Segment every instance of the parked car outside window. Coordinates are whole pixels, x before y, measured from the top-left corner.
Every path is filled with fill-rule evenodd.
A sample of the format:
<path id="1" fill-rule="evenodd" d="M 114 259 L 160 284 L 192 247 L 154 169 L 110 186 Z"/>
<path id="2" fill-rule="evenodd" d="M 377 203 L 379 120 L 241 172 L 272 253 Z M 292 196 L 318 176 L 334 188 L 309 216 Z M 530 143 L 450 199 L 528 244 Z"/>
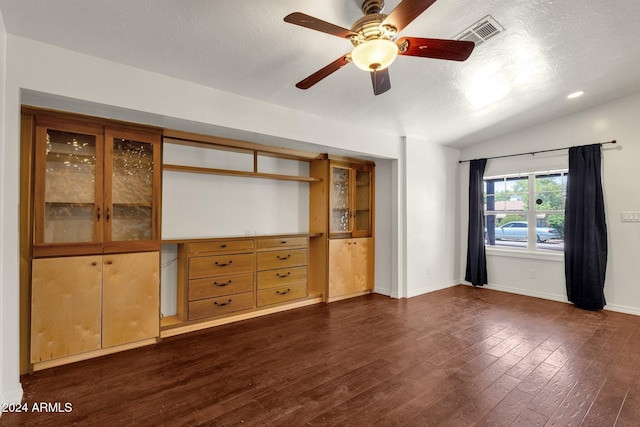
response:
<path id="1" fill-rule="evenodd" d="M 523 221 L 511 221 L 499 227 L 495 227 L 495 240 L 527 240 L 528 232 L 527 222 Z M 559 234 L 556 229 L 548 227 L 536 227 L 536 238 L 537 242 L 544 242 L 553 239 L 559 238 Z"/>

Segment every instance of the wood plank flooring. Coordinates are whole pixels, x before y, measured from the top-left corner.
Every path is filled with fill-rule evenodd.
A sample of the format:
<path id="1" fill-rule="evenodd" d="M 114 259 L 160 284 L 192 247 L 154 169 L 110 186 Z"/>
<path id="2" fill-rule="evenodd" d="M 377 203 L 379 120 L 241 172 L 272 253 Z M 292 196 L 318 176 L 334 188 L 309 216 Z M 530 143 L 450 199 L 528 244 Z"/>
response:
<path id="1" fill-rule="evenodd" d="M 36 402 L 72 403 L 71 413 L 4 413 L 0 419 L 1 426 L 42 425 L 140 425 L 159 426 L 226 425 L 321 426 L 640 426 L 640 317 L 605 311 L 587 312 L 566 304 L 464 286 L 458 286 L 406 300 L 393 300 L 379 294 L 298 309 L 167 339 L 159 344 L 23 376 L 24 400 L 30 408 Z"/>

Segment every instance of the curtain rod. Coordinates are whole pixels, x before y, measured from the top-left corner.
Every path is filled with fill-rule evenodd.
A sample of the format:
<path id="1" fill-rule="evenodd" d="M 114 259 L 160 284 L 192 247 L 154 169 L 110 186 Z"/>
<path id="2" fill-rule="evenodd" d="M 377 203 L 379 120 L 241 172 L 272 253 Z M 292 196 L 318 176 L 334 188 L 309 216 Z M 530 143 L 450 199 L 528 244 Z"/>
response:
<path id="1" fill-rule="evenodd" d="M 568 147 L 552 149 L 536 151 L 524 153 L 516 154 L 505 155 L 499 156 L 487 157 L 487 161 L 489 159 L 505 158 L 519 156 L 529 155 L 533 155 L 541 153 L 551 152 L 556 151 L 567 150 L 576 146 Z M 615 140 L 611 140 L 613 141 L 600 142 L 599 145 L 610 144 L 615 144 L 618 142 Z M 472 160 L 460 160 L 459 163 L 469 162 Z"/>

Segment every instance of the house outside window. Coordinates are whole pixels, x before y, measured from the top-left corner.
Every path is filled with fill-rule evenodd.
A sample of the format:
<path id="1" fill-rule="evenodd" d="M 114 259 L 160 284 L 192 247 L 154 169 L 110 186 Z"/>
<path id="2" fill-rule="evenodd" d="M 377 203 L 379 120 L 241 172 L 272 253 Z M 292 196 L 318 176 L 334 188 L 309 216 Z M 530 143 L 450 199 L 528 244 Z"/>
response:
<path id="1" fill-rule="evenodd" d="M 566 196 L 567 170 L 546 172 L 538 172 L 526 174 L 485 177 L 484 181 L 485 241 L 487 246 L 495 248 L 537 251 L 553 251 L 562 253 L 564 249 L 564 224 Z"/>

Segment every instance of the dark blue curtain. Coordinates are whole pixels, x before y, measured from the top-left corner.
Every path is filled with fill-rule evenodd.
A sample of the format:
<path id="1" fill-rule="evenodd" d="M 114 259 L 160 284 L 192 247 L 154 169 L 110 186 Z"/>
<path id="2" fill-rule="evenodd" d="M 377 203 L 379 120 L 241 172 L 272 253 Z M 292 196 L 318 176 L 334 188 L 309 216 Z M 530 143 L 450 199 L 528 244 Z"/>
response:
<path id="1" fill-rule="evenodd" d="M 565 218 L 565 275 L 568 300 L 577 307 L 589 310 L 601 310 L 605 304 L 604 287 L 607 259 L 607 232 L 601 176 L 601 144 L 569 148 L 569 176 L 567 186 L 567 198 Z"/>
<path id="2" fill-rule="evenodd" d="M 487 283 L 487 274 L 484 229 L 484 210 L 483 177 L 487 159 L 480 159 L 470 161 L 469 182 L 469 210 L 468 243 L 467 258 L 465 280 L 472 283 L 475 286 L 481 286 Z"/>

